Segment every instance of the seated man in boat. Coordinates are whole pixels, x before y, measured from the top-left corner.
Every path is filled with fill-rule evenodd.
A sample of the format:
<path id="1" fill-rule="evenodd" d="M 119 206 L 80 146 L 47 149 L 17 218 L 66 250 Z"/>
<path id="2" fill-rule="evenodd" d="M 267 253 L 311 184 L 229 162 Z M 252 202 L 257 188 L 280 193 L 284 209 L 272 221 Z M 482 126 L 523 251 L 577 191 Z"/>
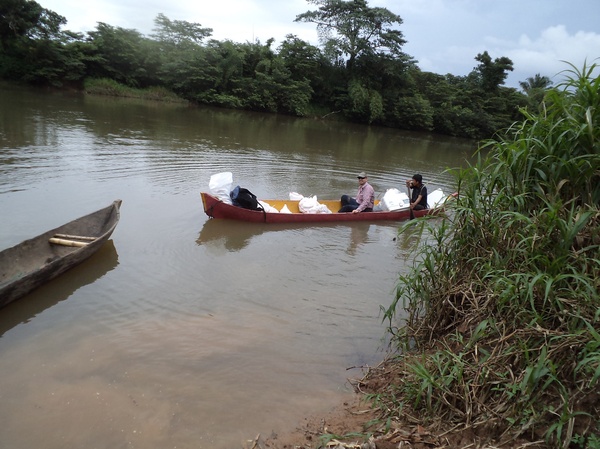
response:
<path id="1" fill-rule="evenodd" d="M 427 209 L 427 187 L 422 183 L 422 174 L 415 174 L 412 178 L 406 181 L 407 187 L 412 190 L 410 197 L 410 210 L 420 210 Z"/>
<path id="2" fill-rule="evenodd" d="M 342 208 L 337 212 L 350 212 L 354 213 L 367 212 L 372 212 L 373 210 L 375 195 L 373 187 L 368 182 L 368 178 L 365 172 L 362 172 L 357 175 L 359 186 L 356 198 L 351 197 L 348 195 L 342 195 L 341 200 Z"/>

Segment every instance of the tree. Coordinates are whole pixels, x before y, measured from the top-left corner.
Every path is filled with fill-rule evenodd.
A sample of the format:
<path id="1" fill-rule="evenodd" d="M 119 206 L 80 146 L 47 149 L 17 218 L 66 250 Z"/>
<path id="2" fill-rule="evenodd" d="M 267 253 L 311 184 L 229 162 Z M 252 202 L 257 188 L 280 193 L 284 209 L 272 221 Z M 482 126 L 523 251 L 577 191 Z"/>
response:
<path id="1" fill-rule="evenodd" d="M 345 58 L 347 68 L 351 73 L 356 59 L 363 54 L 388 54 L 394 57 L 404 57 L 401 48 L 406 42 L 401 31 L 393 28 L 394 25 L 402 25 L 402 18 L 385 8 L 378 7 L 370 8 L 365 0 L 306 0 L 310 3 L 319 6 L 319 10 L 306 12 L 297 16 L 294 21 L 316 23 L 319 36 L 326 53 L 334 61 L 339 58 Z"/>
<path id="2" fill-rule="evenodd" d="M 520 81 L 519 83 L 527 98 L 526 98 L 529 110 L 534 111 L 541 107 L 546 93 L 552 84 L 552 82 L 547 76 L 541 76 L 538 72 L 534 77 L 530 77 L 525 81 Z"/>
<path id="3" fill-rule="evenodd" d="M 213 103 L 207 99 L 214 92 L 210 90 L 218 80 L 218 75 L 215 70 L 216 63 L 207 62 L 205 58 L 212 52 L 201 45 L 202 41 L 212 35 L 212 28 L 203 28 L 200 24 L 177 20 L 172 21 L 163 14 L 158 14 L 154 21 L 155 27 L 151 35 L 158 50 L 157 55 L 160 61 L 158 72 L 160 80 L 169 88 L 186 98 L 198 100 L 200 95 L 204 95 L 204 102 Z"/>
<path id="4" fill-rule="evenodd" d="M 542 76 L 538 73 L 533 77 L 529 77 L 524 81 L 520 81 L 519 83 L 524 92 L 528 94 L 536 89 L 540 89 L 544 90 L 548 88 L 553 84 L 551 80 L 546 76 Z"/>
<path id="5" fill-rule="evenodd" d="M 507 57 L 496 58 L 494 62 L 486 50 L 484 53 L 476 55 L 475 59 L 481 63 L 473 70 L 480 75 L 481 87 L 488 92 L 493 92 L 497 90 L 500 85 L 503 85 L 508 75 L 507 71 L 514 71 L 513 62 Z"/>
<path id="6" fill-rule="evenodd" d="M 0 77 L 8 79 L 23 81 L 41 85 L 49 84 L 57 86 L 61 86 L 64 80 L 71 81 L 79 81 L 83 75 L 84 67 L 77 53 L 72 51 L 68 46 L 73 40 L 80 39 L 82 35 L 61 31 L 62 25 L 66 24 L 66 19 L 54 12 L 44 8 L 35 1 L 25 0 L 3 0 L 0 4 Z"/>
<path id="7" fill-rule="evenodd" d="M 405 96 L 398 99 L 393 105 L 393 109 L 390 114 L 401 127 L 406 129 L 432 131 L 434 123 L 434 110 L 428 100 L 424 98 L 418 93 L 413 96 Z"/>
<path id="8" fill-rule="evenodd" d="M 136 30 L 110 26 L 105 23 L 99 22 L 95 31 L 88 31 L 90 47 L 88 58 L 89 74 L 96 77 L 107 77 L 132 87 L 146 87 L 157 83 L 155 72 L 157 53 L 152 51 L 152 41 L 145 37 Z"/>
<path id="9" fill-rule="evenodd" d="M 50 85 L 61 88 L 65 83 L 74 86 L 80 85 L 84 77 L 86 69 L 82 54 L 78 50 L 78 44 L 76 40 L 81 38 L 81 33 L 63 32 L 63 37 L 59 40 L 40 39 L 33 41 L 28 51 L 20 60 L 25 68 L 20 79 L 29 83 L 39 85 Z"/>
<path id="10" fill-rule="evenodd" d="M 65 18 L 50 10 L 44 8 L 35 1 L 27 0 L 3 0 L 0 4 L 0 48 L 6 48 L 10 41 L 18 40 L 19 38 L 40 39 L 44 38 L 49 39 L 58 37 L 60 33 L 60 27 L 68 22 Z"/>
<path id="11" fill-rule="evenodd" d="M 326 104 L 331 98 L 331 84 L 327 79 L 332 69 L 331 65 L 319 48 L 308 43 L 289 33 L 278 48 L 278 56 L 283 62 L 290 73 L 291 78 L 296 81 L 309 81 L 313 94 L 311 98 L 311 102 L 322 104 Z"/>
<path id="12" fill-rule="evenodd" d="M 321 63 L 322 54 L 318 48 L 292 34 L 288 34 L 285 39 L 278 48 L 278 54 L 285 62 L 286 67 L 290 70 L 292 77 L 299 80 L 306 79 L 314 79 L 318 74 L 319 67 Z"/>
<path id="13" fill-rule="evenodd" d="M 207 45 L 189 64 L 179 61 L 175 71 L 165 71 L 165 76 L 169 76 L 173 81 L 168 85 L 177 86 L 177 91 L 187 98 L 191 98 L 201 103 L 239 109 L 243 107 L 243 93 L 239 86 L 242 75 L 244 58 L 245 54 L 241 45 L 230 41 L 224 41 L 210 40 Z M 189 76 L 185 74 L 189 71 Z"/>
<path id="14" fill-rule="evenodd" d="M 189 45 L 199 45 L 205 38 L 212 36 L 213 28 L 203 28 L 200 24 L 177 20 L 172 21 L 161 13 L 157 15 L 154 21 L 156 27 L 152 30 L 156 33 L 150 35 L 162 44 L 178 47 Z"/>
<path id="15" fill-rule="evenodd" d="M 370 124 L 382 118 L 383 116 L 383 101 L 380 93 L 372 89 L 368 89 L 356 80 L 352 80 L 349 85 L 348 94 L 348 104 L 344 111 L 347 116 L 353 119 Z"/>

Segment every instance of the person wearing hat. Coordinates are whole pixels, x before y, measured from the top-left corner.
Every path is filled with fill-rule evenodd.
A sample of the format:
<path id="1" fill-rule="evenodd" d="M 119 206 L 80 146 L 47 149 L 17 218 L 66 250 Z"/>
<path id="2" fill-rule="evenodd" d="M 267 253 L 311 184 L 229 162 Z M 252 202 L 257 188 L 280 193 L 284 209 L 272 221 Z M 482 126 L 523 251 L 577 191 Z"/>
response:
<path id="1" fill-rule="evenodd" d="M 410 210 L 420 210 L 427 209 L 427 188 L 422 182 L 422 175 L 418 174 L 414 174 L 412 178 L 406 181 L 406 186 L 412 190 L 410 202 Z"/>
<path id="2" fill-rule="evenodd" d="M 350 212 L 354 213 L 367 212 L 373 212 L 375 193 L 373 187 L 368 182 L 368 178 L 365 172 L 362 172 L 357 175 L 359 186 L 356 198 L 354 198 L 348 195 L 342 195 L 341 200 L 342 208 L 337 212 Z"/>

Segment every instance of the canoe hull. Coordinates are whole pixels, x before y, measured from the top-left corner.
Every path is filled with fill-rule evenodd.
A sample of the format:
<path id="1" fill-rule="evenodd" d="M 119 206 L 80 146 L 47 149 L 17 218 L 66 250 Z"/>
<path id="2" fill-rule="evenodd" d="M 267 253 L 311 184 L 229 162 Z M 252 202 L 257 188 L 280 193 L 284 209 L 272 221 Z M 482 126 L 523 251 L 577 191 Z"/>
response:
<path id="1" fill-rule="evenodd" d="M 298 201 L 264 200 L 269 204 L 279 208 L 285 204 L 294 213 L 271 213 L 246 209 L 228 204 L 209 194 L 202 191 L 201 195 L 205 212 L 209 217 L 217 219 L 226 219 L 258 223 L 330 223 L 366 221 L 370 222 L 381 221 L 401 221 L 411 219 L 411 213 L 408 209 L 390 212 L 385 211 L 354 213 L 339 213 L 335 212 L 330 214 L 314 213 L 298 213 Z M 416 218 L 431 214 L 439 213 L 443 208 L 438 208 L 412 212 L 415 219 Z M 323 203 L 328 205 L 330 210 L 339 210 L 341 204 L 336 201 L 324 201 Z"/>
<path id="2" fill-rule="evenodd" d="M 59 227 L 0 252 L 0 308 L 24 296 L 45 283 L 53 279 L 92 256 L 110 237 L 119 221 L 121 200 L 117 200 L 107 207 L 72 221 Z M 64 234 L 94 237 L 95 239 L 83 247 L 75 247 L 51 244 L 48 240 L 56 234 Z"/>

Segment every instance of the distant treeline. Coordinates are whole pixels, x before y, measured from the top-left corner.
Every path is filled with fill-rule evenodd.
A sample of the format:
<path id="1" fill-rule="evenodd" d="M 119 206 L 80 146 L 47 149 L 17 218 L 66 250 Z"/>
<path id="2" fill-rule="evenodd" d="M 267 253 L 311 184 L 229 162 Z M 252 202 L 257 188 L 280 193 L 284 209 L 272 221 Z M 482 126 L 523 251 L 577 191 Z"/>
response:
<path id="1" fill-rule="evenodd" d="M 493 59 L 486 51 L 473 58 L 479 63 L 468 76 L 440 75 L 420 70 L 413 58 L 401 51 L 406 40 L 398 29 L 402 19 L 385 8 L 371 8 L 365 0 L 309 0 L 319 8 L 297 16 L 294 21 L 315 23 L 321 43 L 318 48 L 290 33 L 276 49 L 273 40 L 241 43 L 211 39 L 212 30 L 195 23 L 170 19 L 160 13 L 156 18 L 153 33 L 146 36 L 135 30 L 115 27 L 99 21 L 95 30 L 83 34 L 61 29 L 67 22 L 65 18 L 31 0 L 3 0 L 0 6 L 0 78 L 40 86 L 69 87 L 81 89 L 99 79 L 134 89 L 157 88 L 170 91 L 189 101 L 223 107 L 304 116 L 325 117 L 410 130 L 417 130 L 477 139 L 489 137 L 520 119 L 519 108 L 537 109 L 551 83 L 547 77 L 538 74 L 521 83 L 524 92 L 503 86 L 508 72 L 514 70 L 512 61 L 505 57 Z"/>

